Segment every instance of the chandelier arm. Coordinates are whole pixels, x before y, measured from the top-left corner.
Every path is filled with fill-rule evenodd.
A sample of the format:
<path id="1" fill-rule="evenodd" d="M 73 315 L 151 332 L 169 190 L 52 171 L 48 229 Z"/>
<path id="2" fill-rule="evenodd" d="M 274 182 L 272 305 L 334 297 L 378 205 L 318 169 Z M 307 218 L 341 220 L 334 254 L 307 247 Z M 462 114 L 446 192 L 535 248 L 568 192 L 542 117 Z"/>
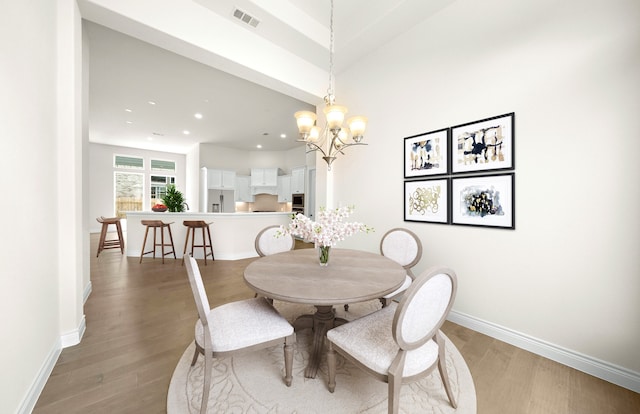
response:
<path id="1" fill-rule="evenodd" d="M 322 155 L 326 157 L 327 155 L 323 149 L 318 145 L 312 142 L 306 142 L 307 145 L 309 149 L 310 148 L 307 152 L 306 150 L 307 153 L 314 151 L 319 151 L 323 154 Z"/>
<path id="2" fill-rule="evenodd" d="M 366 143 L 353 143 L 351 144 L 345 144 L 340 147 L 340 149 L 337 149 L 336 147 L 336 151 L 341 153 L 341 154 L 345 155 L 343 151 L 343 150 L 347 148 L 347 147 L 354 146 L 369 145 Z"/>

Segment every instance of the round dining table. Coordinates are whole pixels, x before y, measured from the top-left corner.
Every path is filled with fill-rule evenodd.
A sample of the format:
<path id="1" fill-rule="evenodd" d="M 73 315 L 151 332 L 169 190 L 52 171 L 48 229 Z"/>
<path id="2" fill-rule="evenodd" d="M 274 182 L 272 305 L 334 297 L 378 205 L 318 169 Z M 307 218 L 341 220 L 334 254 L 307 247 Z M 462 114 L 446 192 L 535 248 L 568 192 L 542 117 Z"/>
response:
<path id="1" fill-rule="evenodd" d="M 312 328 L 314 333 L 309 362 L 305 370 L 305 378 L 315 378 L 319 367 L 326 331 L 347 321 L 335 317 L 334 306 L 366 301 L 379 298 L 399 288 L 405 280 L 406 270 L 399 264 L 379 254 L 356 250 L 331 248 L 329 265 L 320 267 L 317 249 L 299 249 L 262 257 L 249 264 L 244 271 L 244 279 L 248 286 L 256 292 L 269 298 L 289 302 L 314 305 L 316 309 L 315 314 L 298 316 L 293 325 L 296 331 L 303 329 Z"/>

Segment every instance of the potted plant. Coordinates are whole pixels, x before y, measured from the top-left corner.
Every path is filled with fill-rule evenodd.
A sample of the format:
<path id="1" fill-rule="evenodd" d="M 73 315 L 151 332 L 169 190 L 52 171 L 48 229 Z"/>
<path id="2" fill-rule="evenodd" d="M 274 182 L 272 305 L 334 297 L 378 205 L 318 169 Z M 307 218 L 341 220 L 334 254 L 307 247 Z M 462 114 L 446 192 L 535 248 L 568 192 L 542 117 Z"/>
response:
<path id="1" fill-rule="evenodd" d="M 175 185 L 168 185 L 166 193 L 162 199 L 165 206 L 166 205 L 169 212 L 184 212 L 184 206 L 185 200 L 181 192 L 176 189 Z"/>

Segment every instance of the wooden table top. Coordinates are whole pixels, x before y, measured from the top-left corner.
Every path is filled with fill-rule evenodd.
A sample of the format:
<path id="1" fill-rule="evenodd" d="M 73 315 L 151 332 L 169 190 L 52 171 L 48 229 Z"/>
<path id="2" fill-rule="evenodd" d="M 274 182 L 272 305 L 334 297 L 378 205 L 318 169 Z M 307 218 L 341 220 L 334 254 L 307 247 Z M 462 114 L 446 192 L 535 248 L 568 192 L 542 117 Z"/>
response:
<path id="1" fill-rule="evenodd" d="M 245 282 L 256 292 L 271 298 L 291 302 L 318 305 L 331 305 L 360 302 L 381 297 L 401 286 L 405 278 L 406 272 L 404 268 L 395 262 L 379 254 L 355 250 L 331 248 L 329 265 L 325 267 L 319 266 L 317 249 L 300 249 L 263 257 L 251 263 L 244 271 Z"/>

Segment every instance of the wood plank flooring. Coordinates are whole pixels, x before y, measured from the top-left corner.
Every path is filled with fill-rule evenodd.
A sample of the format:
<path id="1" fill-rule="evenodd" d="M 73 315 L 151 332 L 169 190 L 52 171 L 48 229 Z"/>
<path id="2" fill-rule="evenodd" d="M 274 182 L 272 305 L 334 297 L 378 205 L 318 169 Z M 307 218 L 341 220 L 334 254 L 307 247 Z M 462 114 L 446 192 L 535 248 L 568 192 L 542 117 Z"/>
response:
<path id="1" fill-rule="evenodd" d="M 165 264 L 146 256 L 141 265 L 136 258 L 127 258 L 115 250 L 104 251 L 95 259 L 98 236 L 92 234 L 91 265 L 92 292 L 85 306 L 87 328 L 81 344 L 64 349 L 34 409 L 33 413 L 166 413 L 166 395 L 173 370 L 184 350 L 193 339 L 193 327 L 197 317 L 195 306 L 184 268 L 179 260 L 165 259 Z M 623 414 L 640 412 L 640 394 L 622 388 L 447 321 L 443 330 L 459 349 L 469 366 L 476 386 L 479 414 L 535 414 L 566 413 L 589 414 L 618 413 Z M 235 300 L 253 297 L 253 293 L 242 281 L 243 270 L 254 258 L 235 261 L 198 262 L 212 306 Z"/>

